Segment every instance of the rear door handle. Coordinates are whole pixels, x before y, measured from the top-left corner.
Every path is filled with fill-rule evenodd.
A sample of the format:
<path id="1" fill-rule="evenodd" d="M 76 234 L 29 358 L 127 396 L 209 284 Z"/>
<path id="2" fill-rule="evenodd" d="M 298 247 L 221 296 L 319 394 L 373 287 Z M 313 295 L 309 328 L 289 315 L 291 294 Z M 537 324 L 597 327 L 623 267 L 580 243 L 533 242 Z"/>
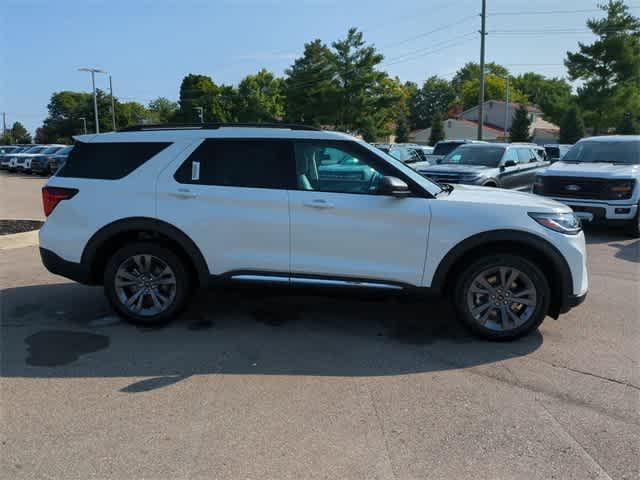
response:
<path id="1" fill-rule="evenodd" d="M 179 188 L 177 191 L 169 193 L 173 196 L 184 199 L 195 198 L 197 197 L 197 194 L 188 189 L 184 188 Z"/>
<path id="2" fill-rule="evenodd" d="M 334 208 L 334 205 L 330 203 L 325 200 L 320 199 L 316 199 L 308 202 L 305 202 L 303 205 L 306 207 L 320 209 L 329 209 Z"/>

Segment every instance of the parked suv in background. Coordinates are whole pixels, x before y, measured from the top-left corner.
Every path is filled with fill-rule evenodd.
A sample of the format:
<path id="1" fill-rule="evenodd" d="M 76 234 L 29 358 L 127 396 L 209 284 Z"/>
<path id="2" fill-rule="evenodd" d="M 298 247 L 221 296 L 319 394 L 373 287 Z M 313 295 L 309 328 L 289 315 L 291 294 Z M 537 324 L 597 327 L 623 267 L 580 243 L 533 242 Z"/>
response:
<path id="1" fill-rule="evenodd" d="M 19 159 L 17 169 L 23 171 L 27 173 L 33 173 L 33 167 L 35 162 L 37 171 L 40 171 L 45 160 L 44 161 L 45 156 L 49 155 L 54 154 L 60 150 L 65 146 L 62 145 L 47 145 L 45 149 L 37 153 L 29 154 L 25 155 L 22 159 Z"/>
<path id="2" fill-rule="evenodd" d="M 640 236 L 640 136 L 602 136 L 582 139 L 572 147 L 559 162 L 555 163 L 545 170 L 538 173 L 533 189 L 534 193 L 559 200 L 571 207 L 584 221 L 625 225 L 634 238 Z"/>
<path id="3" fill-rule="evenodd" d="M 547 154 L 548 159 L 551 163 L 562 159 L 572 146 L 568 144 L 548 144 L 543 146 Z"/>
<path id="4" fill-rule="evenodd" d="M 206 124 L 172 129 L 166 125 L 134 127 L 116 133 L 80 136 L 65 165 L 43 187 L 43 204 L 47 220 L 40 232 L 40 250 L 43 263 L 50 271 L 84 283 L 104 285 L 106 295 L 118 314 L 138 324 L 156 324 L 173 318 L 188 302 L 193 289 L 223 282 L 251 282 L 303 286 L 325 286 L 392 291 L 432 292 L 449 295 L 462 321 L 477 334 L 492 339 L 513 339 L 535 329 L 548 314 L 555 317 L 583 301 L 588 285 L 584 236 L 577 218 L 567 206 L 526 193 L 459 185 L 438 185 L 370 145 L 345 134 L 301 126 L 271 125 L 248 126 Z M 319 174 L 342 157 L 355 159 L 358 166 L 370 169 L 366 176 L 353 175 L 354 170 L 332 169 L 330 177 Z"/>
<path id="5" fill-rule="evenodd" d="M 68 154 L 71 150 L 73 146 L 59 146 L 58 148 L 43 151 L 40 155 L 34 157 L 31 161 L 31 169 L 32 173 L 43 175 L 49 175 L 55 172 L 59 167 L 65 161 Z"/>
<path id="6" fill-rule="evenodd" d="M 7 169 L 11 172 L 15 172 L 18 170 L 24 170 L 24 166 L 26 157 L 33 154 L 40 153 L 45 150 L 48 146 L 35 145 L 26 148 L 18 153 L 12 153 L 7 164 Z"/>
<path id="7" fill-rule="evenodd" d="M 542 156 L 545 151 L 535 145 L 521 144 L 469 143 L 459 147 L 445 157 L 440 164 L 426 167 L 414 167 L 418 172 L 434 181 L 457 184 L 461 183 L 465 184 L 516 189 L 530 189 L 533 183 L 537 172 L 549 165 Z"/>
<path id="8" fill-rule="evenodd" d="M 421 147 L 415 145 L 399 144 L 386 144 L 384 145 L 377 145 L 377 148 L 399 160 L 405 163 L 413 163 L 426 161 L 426 155 Z"/>

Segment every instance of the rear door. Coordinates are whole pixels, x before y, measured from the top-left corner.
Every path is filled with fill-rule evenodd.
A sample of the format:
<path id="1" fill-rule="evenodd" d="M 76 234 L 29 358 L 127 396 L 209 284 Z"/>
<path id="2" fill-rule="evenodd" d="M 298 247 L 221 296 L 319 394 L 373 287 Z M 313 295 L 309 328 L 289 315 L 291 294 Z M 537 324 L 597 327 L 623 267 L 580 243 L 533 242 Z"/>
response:
<path id="1" fill-rule="evenodd" d="M 184 161 L 165 170 L 158 181 L 158 217 L 179 228 L 190 237 L 203 253 L 211 273 L 216 275 L 249 270 L 253 273 L 272 272 L 288 274 L 290 257 L 288 189 L 294 186 L 295 168 L 291 144 L 287 141 L 268 139 L 208 139 L 199 145 Z"/>
<path id="2" fill-rule="evenodd" d="M 326 279 L 359 279 L 420 285 L 422 277 L 427 247 L 429 216 L 429 200 L 418 195 L 403 199 L 377 194 L 377 184 L 382 175 L 399 175 L 394 169 L 363 147 L 354 142 L 300 141 L 295 143 L 295 154 L 298 178 L 297 189 L 290 192 L 291 218 L 291 269 L 293 281 L 300 276 L 319 276 Z M 340 157 L 345 168 L 337 168 L 331 159 Z"/>
<path id="3" fill-rule="evenodd" d="M 535 177 L 537 172 L 541 167 L 546 166 L 546 163 L 542 157 L 538 155 L 535 149 L 531 148 L 524 148 L 518 150 L 521 161 L 520 170 L 518 178 L 518 186 L 515 188 L 524 189 L 529 189 L 535 181 Z"/>

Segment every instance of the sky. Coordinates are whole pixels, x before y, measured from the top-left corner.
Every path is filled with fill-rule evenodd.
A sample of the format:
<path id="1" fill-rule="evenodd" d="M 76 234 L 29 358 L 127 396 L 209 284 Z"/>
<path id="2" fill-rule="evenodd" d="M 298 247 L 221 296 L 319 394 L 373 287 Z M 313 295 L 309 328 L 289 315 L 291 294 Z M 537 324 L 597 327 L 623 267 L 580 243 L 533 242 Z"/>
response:
<path id="1" fill-rule="evenodd" d="M 0 112 L 6 112 L 8 125 L 20 120 L 32 133 L 47 116 L 47 105 L 52 93 L 64 90 L 91 91 L 90 74 L 76 71 L 80 67 L 94 67 L 108 70 L 113 78 L 114 95 L 123 101 L 137 101 L 145 104 L 160 95 L 177 101 L 181 79 L 189 73 L 209 74 L 215 82 L 236 85 L 243 77 L 264 67 L 279 75 L 302 53 L 304 43 L 319 38 L 328 44 L 345 36 L 350 26 L 363 30 L 365 41 L 374 45 L 386 56 L 381 68 L 404 81 L 422 82 L 432 74 L 448 78 L 467 61 L 478 61 L 481 0 L 157 0 L 0 0 Z M 587 18 L 599 15 L 596 0 L 487 0 L 487 24 L 486 59 L 506 65 L 513 74 L 534 71 L 550 76 L 566 76 L 563 61 L 568 50 L 576 51 L 578 41 L 590 42 L 593 38 L 584 25 Z M 108 90 L 108 77 L 99 74 L 96 78 L 97 87 Z M 640 15 L 640 0 L 627 0 L 634 14 Z"/>

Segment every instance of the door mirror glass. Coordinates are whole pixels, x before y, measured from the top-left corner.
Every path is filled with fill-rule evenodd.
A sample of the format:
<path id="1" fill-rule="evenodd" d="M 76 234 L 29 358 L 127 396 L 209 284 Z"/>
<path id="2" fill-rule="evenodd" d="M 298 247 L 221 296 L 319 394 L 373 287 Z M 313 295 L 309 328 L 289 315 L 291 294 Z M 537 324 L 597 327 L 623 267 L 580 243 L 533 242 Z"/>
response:
<path id="1" fill-rule="evenodd" d="M 517 163 L 513 160 L 508 160 L 504 162 L 504 167 L 513 167 L 517 165 Z"/>
<path id="2" fill-rule="evenodd" d="M 377 192 L 382 195 L 393 196 L 400 198 L 409 196 L 411 193 L 407 184 L 402 180 L 396 177 L 388 176 L 384 176 L 379 180 Z"/>

